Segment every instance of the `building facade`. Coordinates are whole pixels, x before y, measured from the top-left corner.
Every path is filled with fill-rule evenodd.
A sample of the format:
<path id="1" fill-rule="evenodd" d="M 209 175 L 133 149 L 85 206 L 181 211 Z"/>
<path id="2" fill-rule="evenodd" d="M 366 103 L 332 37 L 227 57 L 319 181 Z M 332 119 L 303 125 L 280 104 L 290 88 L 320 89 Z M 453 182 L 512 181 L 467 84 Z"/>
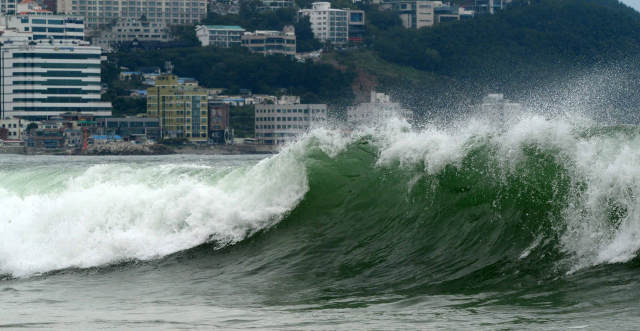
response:
<path id="1" fill-rule="evenodd" d="M 2 84 L 4 92 L 0 101 L 2 117 L 19 117 L 30 120 L 42 120 L 68 112 L 78 112 L 90 114 L 97 116 L 111 116 L 111 103 L 101 101 L 100 66 L 100 60 L 101 48 L 81 45 L 74 41 L 63 40 L 57 41 L 37 40 L 26 43 L 15 43 L 5 44 L 1 66 L 4 73 Z"/>
<path id="2" fill-rule="evenodd" d="M 213 144 L 226 144 L 233 140 L 233 135 L 230 126 L 230 108 L 228 104 L 221 104 L 209 103 L 209 142 Z"/>
<path id="3" fill-rule="evenodd" d="M 0 29 L 2 32 L 0 39 L 4 42 L 18 40 L 37 40 L 51 38 L 55 40 L 68 40 L 83 41 L 85 36 L 84 29 L 84 19 L 80 16 L 60 15 L 54 14 L 51 11 L 42 9 L 35 0 L 27 0 L 16 4 L 17 8 L 14 14 L 4 15 L 0 16 Z"/>
<path id="4" fill-rule="evenodd" d="M 198 23 L 201 19 L 206 17 L 207 9 L 207 0 L 169 1 L 120 1 L 92 0 L 57 0 L 57 9 L 59 13 L 63 13 L 83 16 L 86 18 L 85 23 L 85 27 L 92 29 L 102 28 L 113 24 L 114 20 L 121 18 L 129 18 L 140 19 L 143 15 L 151 22 L 163 22 L 168 25 L 183 24 L 193 24 Z"/>
<path id="5" fill-rule="evenodd" d="M 390 101 L 390 97 L 382 93 L 377 93 L 372 90 L 370 102 L 366 103 L 361 103 L 360 105 L 348 107 L 347 112 L 347 117 L 349 126 L 352 127 L 364 126 L 371 127 L 381 124 L 392 118 L 397 118 L 405 120 L 410 124 L 413 124 L 413 112 L 408 110 L 403 109 L 399 103 Z"/>
<path id="6" fill-rule="evenodd" d="M 298 12 L 298 17 L 309 16 L 311 25 L 315 38 L 324 41 L 328 40 L 335 44 L 343 44 L 348 41 L 349 31 L 349 10 L 333 9 L 332 10 L 330 2 L 314 2 L 312 5 L 312 9 L 303 9 Z"/>
<path id="7" fill-rule="evenodd" d="M 242 45 L 242 37 L 245 31 L 246 30 L 238 26 L 225 26 L 217 25 L 215 26 L 196 26 L 196 34 L 202 45 L 203 46 L 215 45 L 216 46 L 228 48 L 234 45 Z"/>
<path id="8" fill-rule="evenodd" d="M 179 85 L 177 76 L 171 75 L 166 76 L 159 76 L 155 82 L 155 86 L 147 89 L 147 118 L 159 118 L 160 130 L 160 138 L 187 138 L 190 142 L 197 143 L 208 143 L 208 109 L 207 92 L 190 86 L 183 85 Z"/>
<path id="9" fill-rule="evenodd" d="M 107 135 L 117 135 L 121 137 L 126 141 L 143 141 L 147 139 L 160 139 L 160 132 L 159 117 L 153 117 L 149 118 L 141 117 L 128 117 L 124 118 L 107 118 L 101 119 L 98 123 L 103 129 L 103 133 Z"/>
<path id="10" fill-rule="evenodd" d="M 23 124 L 24 120 L 16 118 L 11 119 L 0 119 L 0 128 L 8 130 L 8 139 L 13 140 L 21 140 L 22 138 Z"/>
<path id="11" fill-rule="evenodd" d="M 135 40 L 140 41 L 159 41 L 164 42 L 169 41 L 173 41 L 174 39 L 168 26 L 165 22 L 159 22 L 141 21 L 137 19 L 127 18 L 121 18 L 116 21 L 115 25 L 105 31 L 100 32 L 100 34 L 92 39 L 92 44 L 100 47 L 105 50 L 115 47 L 124 42 L 131 42 Z"/>
<path id="12" fill-rule="evenodd" d="M 269 145 L 286 143 L 288 141 L 294 140 L 298 135 L 307 131 L 314 126 L 318 126 L 325 125 L 327 120 L 327 108 L 326 104 L 293 104 L 285 105 L 265 104 L 255 105 L 255 137 L 264 143 Z"/>
<path id="13" fill-rule="evenodd" d="M 295 29 L 291 24 L 284 27 L 283 31 L 264 31 L 246 32 L 241 38 L 242 46 L 249 48 L 252 52 L 256 52 L 264 54 L 282 54 L 290 56 L 295 56 L 296 52 L 296 42 Z"/>

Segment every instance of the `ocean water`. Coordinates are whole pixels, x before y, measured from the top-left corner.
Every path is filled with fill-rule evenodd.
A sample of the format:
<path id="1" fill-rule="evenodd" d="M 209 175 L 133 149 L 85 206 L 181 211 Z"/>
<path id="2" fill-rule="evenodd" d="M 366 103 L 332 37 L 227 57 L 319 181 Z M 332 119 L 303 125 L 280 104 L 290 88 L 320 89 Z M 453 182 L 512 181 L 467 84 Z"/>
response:
<path id="1" fill-rule="evenodd" d="M 640 322 L 640 128 L 633 126 L 609 126 L 563 117 L 553 119 L 532 115 L 497 124 L 473 119 L 454 126 L 412 129 L 396 119 L 379 128 L 357 131 L 347 137 L 340 131 L 318 128 L 273 156 L 227 156 L 93 157 L 0 155 L 0 328 L 85 329 L 207 329 L 348 330 L 464 329 L 473 330 L 636 330 Z"/>

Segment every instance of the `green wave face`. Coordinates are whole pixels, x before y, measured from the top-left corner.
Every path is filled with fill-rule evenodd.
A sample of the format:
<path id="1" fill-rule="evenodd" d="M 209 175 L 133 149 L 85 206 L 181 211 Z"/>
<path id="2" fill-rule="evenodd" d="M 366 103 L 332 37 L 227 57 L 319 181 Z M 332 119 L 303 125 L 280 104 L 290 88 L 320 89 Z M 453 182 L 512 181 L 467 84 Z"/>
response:
<path id="1" fill-rule="evenodd" d="M 362 134 L 345 143 L 327 143 L 326 132 L 316 132 L 306 138 L 304 148 L 309 190 L 302 201 L 275 227 L 224 251 L 229 256 L 207 256 L 224 265 L 228 263 L 240 271 L 246 285 L 270 279 L 271 284 L 286 284 L 277 297 L 285 302 L 331 301 L 362 296 L 409 296 L 427 294 L 469 294 L 517 291 L 551 292 L 572 287 L 577 276 L 614 268 L 617 262 L 632 268 L 639 246 L 638 190 L 640 147 L 639 129 L 632 127 L 600 127 L 530 116 L 505 129 L 497 130 L 478 124 L 455 130 L 429 129 L 416 134 L 400 126 Z"/>
<path id="2" fill-rule="evenodd" d="M 26 170 L 17 165 L 0 165 L 0 201 L 14 212 L 0 216 L 0 272 L 16 278 L 63 269 L 107 266 L 126 261 L 151 260 L 154 266 L 180 271 L 184 262 L 199 272 L 199 277 L 234 283 L 216 290 L 257 295 L 267 304 L 315 304 L 319 302 L 337 307 L 366 305 L 369 300 L 390 300 L 428 294 L 467 295 L 500 292 L 507 303 L 577 300 L 561 294 L 579 287 L 585 293 L 605 284 L 627 284 L 635 269 L 640 241 L 640 166 L 640 132 L 637 127 L 604 126 L 531 116 L 499 127 L 471 121 L 457 128 L 428 127 L 416 133 L 399 121 L 391 121 L 384 127 L 350 133 L 321 129 L 313 131 L 272 158 L 224 167 L 160 162 L 135 164 L 113 163 L 63 169 L 44 164 Z M 563 297 L 549 299 L 546 291 Z M 516 291 L 518 299 L 508 299 Z M 45 173 L 50 181 L 40 180 Z"/>

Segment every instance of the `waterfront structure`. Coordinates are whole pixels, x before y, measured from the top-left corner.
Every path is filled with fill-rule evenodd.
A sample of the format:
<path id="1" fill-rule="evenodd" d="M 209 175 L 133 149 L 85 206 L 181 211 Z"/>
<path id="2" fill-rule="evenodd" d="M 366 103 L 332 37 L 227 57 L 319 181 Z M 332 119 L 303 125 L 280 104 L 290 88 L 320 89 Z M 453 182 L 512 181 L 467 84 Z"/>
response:
<path id="1" fill-rule="evenodd" d="M 242 45 L 242 36 L 246 30 L 239 26 L 205 25 L 201 26 L 196 26 L 196 34 L 202 45 L 205 46 L 213 45 L 227 48 L 233 45 Z"/>
<path id="2" fill-rule="evenodd" d="M 86 46 L 83 42 L 68 40 L 56 40 L 51 39 L 26 42 L 16 42 L 5 44 L 1 65 L 4 74 L 2 79 L 3 91 L 0 101 L 0 117 L 4 118 L 19 117 L 30 120 L 42 120 L 68 112 L 78 112 L 90 114 L 99 117 L 111 116 L 111 103 L 101 101 L 100 66 L 100 55 L 102 50 L 98 47 Z"/>
<path id="3" fill-rule="evenodd" d="M 124 118 L 105 118 L 98 121 L 98 125 L 103 128 L 104 134 L 121 136 L 126 141 L 143 141 L 149 139 L 160 139 L 160 132 L 159 117 L 126 117 Z"/>
<path id="4" fill-rule="evenodd" d="M 43 121 L 38 125 L 38 129 L 32 129 L 33 132 L 31 133 L 32 143 L 31 147 L 59 148 L 65 146 L 65 137 L 64 133 L 65 129 L 61 122 L 55 121 Z"/>
<path id="5" fill-rule="evenodd" d="M 85 35 L 84 30 L 84 20 L 82 16 L 64 15 L 57 15 L 50 11 L 42 9 L 35 0 L 26 0 L 16 4 L 16 10 L 15 14 L 0 15 L 0 29 L 1 33 L 0 40 L 4 43 L 12 41 L 37 40 L 51 38 L 55 40 L 71 40 L 82 41 Z"/>
<path id="6" fill-rule="evenodd" d="M 295 29 L 291 24 L 284 27 L 283 31 L 265 31 L 245 32 L 241 38 L 242 46 L 249 48 L 252 52 L 256 52 L 264 54 L 282 54 L 294 57 L 296 53 L 296 42 Z"/>
<path id="7" fill-rule="evenodd" d="M 22 138 L 23 124 L 24 120 L 16 118 L 10 119 L 0 119 L 0 129 L 8 129 L 8 139 L 13 140 L 21 140 Z"/>
<path id="8" fill-rule="evenodd" d="M 124 42 L 143 41 L 154 41 L 165 42 L 174 40 L 168 25 L 164 22 L 157 22 L 143 21 L 136 19 L 123 17 L 118 19 L 113 26 L 105 31 L 100 32 L 100 34 L 92 39 L 93 45 L 100 46 L 103 50 L 107 50 L 113 47 L 117 47 Z"/>
<path id="9" fill-rule="evenodd" d="M 160 130 L 160 138 L 186 138 L 193 143 L 206 143 L 208 140 L 207 136 L 208 130 L 208 113 L 207 92 L 191 86 L 185 85 L 179 85 L 177 76 L 173 75 L 164 75 L 156 78 L 154 87 L 147 88 L 147 117 L 152 118 L 159 118 Z"/>
<path id="10" fill-rule="evenodd" d="M 265 144 L 269 145 L 286 143 L 288 141 L 294 140 L 296 136 L 308 130 L 312 127 L 326 124 L 327 118 L 327 108 L 326 104 L 290 104 L 286 105 L 266 104 L 260 104 L 255 106 L 255 137 L 260 140 Z"/>
<path id="11" fill-rule="evenodd" d="M 314 2 L 312 5 L 312 9 L 303 9 L 298 12 L 298 16 L 299 18 L 307 16 L 309 17 L 311 25 L 315 38 L 324 41 L 328 40 L 335 44 L 343 44 L 347 42 L 349 37 L 349 29 L 350 9 L 331 9 L 331 2 Z M 364 14 L 362 14 L 362 24 L 364 24 Z"/>
<path id="12" fill-rule="evenodd" d="M 131 18 L 140 19 L 143 15 L 151 22 L 163 22 L 168 25 L 187 24 L 193 24 L 198 23 L 201 19 L 206 17 L 207 9 L 207 0 L 169 1 L 154 1 L 150 0 L 140 1 L 110 1 L 102 0 L 98 1 L 84 0 L 58 0 L 57 3 L 58 12 L 76 15 L 86 16 L 85 27 L 92 29 L 102 28 L 112 24 L 114 20 L 121 18 Z"/>
<path id="13" fill-rule="evenodd" d="M 226 144 L 233 140 L 233 133 L 230 127 L 230 108 L 228 104 L 218 104 L 209 102 L 209 143 L 216 144 Z"/>
<path id="14" fill-rule="evenodd" d="M 361 105 L 348 107 L 347 112 L 347 117 L 348 123 L 351 127 L 364 126 L 368 126 L 372 127 L 385 122 L 390 118 L 397 118 L 405 120 L 410 124 L 413 124 L 413 112 L 405 109 L 399 103 L 390 101 L 390 97 L 382 93 L 377 93 L 372 90 L 371 95 L 370 102 L 359 104 Z"/>

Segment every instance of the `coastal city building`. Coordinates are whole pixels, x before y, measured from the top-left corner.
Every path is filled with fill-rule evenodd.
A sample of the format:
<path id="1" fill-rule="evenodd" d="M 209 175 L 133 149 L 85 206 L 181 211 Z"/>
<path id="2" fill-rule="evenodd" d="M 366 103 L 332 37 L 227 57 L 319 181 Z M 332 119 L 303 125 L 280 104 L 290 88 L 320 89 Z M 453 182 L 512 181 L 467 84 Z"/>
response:
<path id="1" fill-rule="evenodd" d="M 175 138 L 186 138 L 193 143 L 206 143 L 208 140 L 208 111 L 207 92 L 191 86 L 185 85 L 179 85 L 177 76 L 173 75 L 157 76 L 154 86 L 147 89 L 147 117 L 152 118 L 159 118 L 160 130 L 160 139 Z"/>
<path id="2" fill-rule="evenodd" d="M 149 139 L 160 139 L 160 132 L 159 117 L 126 117 L 124 118 L 106 118 L 98 120 L 98 125 L 103 128 L 102 132 L 106 135 L 117 135 L 121 137 L 126 141 L 130 141 L 137 142 Z"/>
<path id="3" fill-rule="evenodd" d="M 386 1 L 381 8 L 385 9 L 389 9 L 397 13 L 401 18 L 404 27 L 412 29 L 418 29 L 427 26 L 432 26 L 444 22 L 472 18 L 475 12 L 466 7 L 451 6 L 449 3 L 441 1 L 429 1 L 417 0 L 415 1 Z"/>
<path id="4" fill-rule="evenodd" d="M 397 118 L 405 120 L 410 124 L 413 124 L 413 112 L 405 109 L 399 103 L 390 101 L 390 97 L 382 93 L 377 93 L 372 90 L 371 95 L 370 102 L 362 103 L 357 106 L 348 107 L 347 112 L 347 117 L 348 123 L 351 127 L 366 126 L 372 127 L 385 122 L 390 118 Z"/>
<path id="5" fill-rule="evenodd" d="M 364 11 L 345 9 L 331 9 L 331 2 L 314 2 L 311 9 L 303 9 L 298 12 L 298 18 L 308 16 L 310 20 L 311 25 L 315 38 L 324 41 L 328 40 L 335 44 L 343 44 L 349 41 L 350 34 L 349 33 L 350 25 L 353 25 L 354 31 L 353 38 L 359 38 L 361 40 L 364 27 Z"/>
<path id="6" fill-rule="evenodd" d="M 0 39 L 4 44 L 8 41 L 24 41 L 37 40 L 51 38 L 54 40 L 73 40 L 80 41 L 84 40 L 85 35 L 84 30 L 84 20 L 82 16 L 58 15 L 50 11 L 42 9 L 35 0 L 26 0 L 15 5 L 17 9 L 16 14 L 0 15 Z"/>
<path id="7" fill-rule="evenodd" d="M 2 114 L 2 118 L 19 117 L 30 120 L 42 120 L 68 112 L 81 112 L 103 117 L 111 115 L 111 103 L 101 101 L 100 67 L 100 55 L 102 50 L 98 47 L 86 46 L 81 42 L 69 40 L 39 40 L 28 42 L 16 42 L 5 44 L 4 48 L 2 68 L 4 72 Z"/>
<path id="8" fill-rule="evenodd" d="M 292 8 L 296 5 L 295 4 L 294 0 L 261 0 L 262 6 L 261 4 L 261 9 L 266 10 L 275 10 L 283 8 Z"/>
<path id="9" fill-rule="evenodd" d="M 266 104 L 260 104 L 255 106 L 255 138 L 268 145 L 282 144 L 295 139 L 295 137 L 308 130 L 312 127 L 326 124 L 327 118 L 327 108 L 326 104 L 290 104 L 286 105 Z"/>
<path id="10" fill-rule="evenodd" d="M 246 32 L 241 36 L 242 46 L 249 48 L 252 52 L 256 52 L 264 54 L 282 54 L 294 57 L 296 53 L 296 42 L 295 29 L 291 24 L 284 27 L 283 31 L 264 31 Z"/>
<path id="11" fill-rule="evenodd" d="M 473 11 L 477 13 L 488 13 L 492 14 L 497 11 L 505 9 L 513 0 L 463 0 L 463 6 L 467 9 Z"/>
<path id="12" fill-rule="evenodd" d="M 507 99 L 505 99 L 503 94 L 489 94 L 483 98 L 482 103 L 480 107 L 482 113 L 491 118 L 500 120 L 504 118 L 506 115 L 519 113 L 522 108 L 521 104 L 512 102 Z"/>
<path id="13" fill-rule="evenodd" d="M 0 119 L 0 129 L 7 129 L 7 138 L 13 140 L 18 140 L 22 139 L 23 133 L 23 124 L 24 120 L 16 118 L 9 119 Z"/>
<path id="14" fill-rule="evenodd" d="M 67 0 L 57 0 L 57 9 L 59 13 L 63 13 L 83 16 L 86 18 L 84 27 L 92 29 L 102 28 L 113 23 L 113 21 L 122 18 L 130 18 L 139 19 L 145 16 L 149 22 L 163 22 L 167 24 L 197 24 L 201 19 L 206 17 L 207 9 L 207 0 L 169 1 L 115 1 Z"/>
<path id="15" fill-rule="evenodd" d="M 162 42 L 173 41 L 174 39 L 166 22 L 159 22 L 141 21 L 137 19 L 127 18 L 119 18 L 116 22 L 110 29 L 100 32 L 100 34 L 92 39 L 92 44 L 96 46 L 100 46 L 104 51 L 112 48 L 116 48 L 124 42 L 133 42 L 134 40 L 140 42 L 145 41 L 158 41 Z"/>
<path id="16" fill-rule="evenodd" d="M 196 26 L 196 35 L 203 46 L 213 45 L 227 48 L 233 45 L 242 45 L 242 37 L 245 31 L 242 27 L 237 26 L 207 25 Z"/>
<path id="17" fill-rule="evenodd" d="M 214 144 L 229 144 L 233 139 L 233 132 L 230 126 L 230 108 L 228 104 L 221 104 L 209 103 L 209 143 Z"/>

